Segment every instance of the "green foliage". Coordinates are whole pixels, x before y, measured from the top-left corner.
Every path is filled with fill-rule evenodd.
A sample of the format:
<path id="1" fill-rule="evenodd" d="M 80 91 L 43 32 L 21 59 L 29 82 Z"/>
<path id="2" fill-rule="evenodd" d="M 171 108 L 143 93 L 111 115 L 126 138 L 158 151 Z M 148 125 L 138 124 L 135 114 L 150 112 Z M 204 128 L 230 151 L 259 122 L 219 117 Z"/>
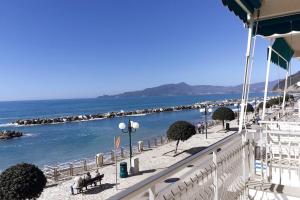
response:
<path id="1" fill-rule="evenodd" d="M 230 108 L 224 107 L 219 107 L 219 108 L 215 110 L 212 116 L 213 119 L 216 120 L 228 120 L 230 121 L 235 119 L 234 114 L 234 113 Z"/>
<path id="2" fill-rule="evenodd" d="M 273 98 L 268 101 L 268 102 L 270 106 L 270 107 L 274 105 L 280 105 L 278 104 L 282 103 L 283 98 L 281 97 L 277 98 Z"/>
<path id="3" fill-rule="evenodd" d="M 0 176 L 0 200 L 17 200 L 34 199 L 39 197 L 43 190 L 45 186 L 47 181 L 45 176 L 39 168 L 34 165 L 29 164 L 25 163 L 21 163 L 11 167 L 5 170 Z"/>
<path id="4" fill-rule="evenodd" d="M 266 108 L 269 108 L 275 105 L 281 105 L 283 102 L 283 97 L 281 96 L 279 97 L 272 98 L 266 102 Z M 292 95 L 286 94 L 286 99 L 285 97 L 286 102 L 290 100 L 294 100 L 294 96 Z M 263 102 L 261 102 L 258 106 L 259 109 L 262 109 L 263 107 Z"/>
<path id="5" fill-rule="evenodd" d="M 219 108 L 215 110 L 212 116 L 212 119 L 217 120 L 218 120 L 222 121 L 223 125 L 223 129 L 224 127 L 224 121 L 226 120 L 230 121 L 235 119 L 235 115 L 233 111 L 229 108 L 225 107 L 219 107 Z"/>
<path id="6" fill-rule="evenodd" d="M 249 112 L 254 112 L 254 109 L 252 105 L 248 103 L 246 109 L 247 114 Z"/>
<path id="7" fill-rule="evenodd" d="M 184 121 L 177 121 L 171 125 L 167 131 L 167 135 L 168 139 L 175 140 L 179 140 L 184 141 L 191 137 L 192 135 L 196 134 L 195 126 L 188 122 Z"/>
<path id="8" fill-rule="evenodd" d="M 197 133 L 196 132 L 195 126 L 188 122 L 184 121 L 177 121 L 171 125 L 168 129 L 167 131 L 167 135 L 168 139 L 177 141 L 175 150 L 175 154 L 177 153 L 177 149 L 178 147 L 179 141 L 184 141 L 188 139 L 193 135 Z"/>
<path id="9" fill-rule="evenodd" d="M 279 96 L 281 97 L 276 97 L 269 100 L 268 102 L 270 105 L 271 106 L 275 105 L 279 105 L 283 103 L 283 96 Z M 294 96 L 292 95 L 286 94 L 285 102 L 286 100 L 286 102 L 290 100 L 294 100 Z"/>
<path id="10" fill-rule="evenodd" d="M 263 107 L 263 102 L 261 102 L 258 106 L 258 108 L 262 109 Z M 266 102 L 266 108 L 270 108 L 271 106 L 269 102 Z"/>

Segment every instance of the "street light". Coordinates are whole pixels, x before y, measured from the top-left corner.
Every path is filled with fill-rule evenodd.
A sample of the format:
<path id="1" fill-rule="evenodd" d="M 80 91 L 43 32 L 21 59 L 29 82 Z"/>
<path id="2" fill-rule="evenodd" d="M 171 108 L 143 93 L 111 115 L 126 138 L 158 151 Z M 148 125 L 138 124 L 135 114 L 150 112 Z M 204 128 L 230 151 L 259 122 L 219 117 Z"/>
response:
<path id="1" fill-rule="evenodd" d="M 135 132 L 139 127 L 139 123 L 137 122 L 131 121 L 129 118 L 128 123 L 127 131 L 126 129 L 125 131 L 126 125 L 126 124 L 122 122 L 122 123 L 119 124 L 119 130 L 120 128 L 123 133 L 128 133 L 129 135 L 129 139 L 130 155 L 130 173 L 131 171 L 131 167 L 132 167 L 131 163 L 132 155 L 132 147 L 131 134 Z"/>
<path id="2" fill-rule="evenodd" d="M 208 110 L 207 105 L 205 105 L 204 108 L 199 109 L 199 110 L 202 114 L 204 111 L 205 117 L 205 121 L 206 135 L 206 140 L 207 138 L 207 115 L 208 111 L 210 114 L 212 111 L 212 110 L 210 107 Z"/>
<path id="3" fill-rule="evenodd" d="M 234 106 L 238 108 L 237 118 L 237 122 L 239 126 L 239 117 L 240 107 L 240 103 L 235 103 Z"/>

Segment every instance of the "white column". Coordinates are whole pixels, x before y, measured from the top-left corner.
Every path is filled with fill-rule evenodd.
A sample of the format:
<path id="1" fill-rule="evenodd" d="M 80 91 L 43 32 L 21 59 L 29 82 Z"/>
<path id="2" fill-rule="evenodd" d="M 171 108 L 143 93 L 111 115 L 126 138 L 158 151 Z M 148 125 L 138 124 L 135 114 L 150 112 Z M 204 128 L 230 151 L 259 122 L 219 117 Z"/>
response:
<path id="1" fill-rule="evenodd" d="M 254 136 L 255 132 L 252 132 L 251 135 L 252 136 L 249 142 L 250 142 L 248 146 L 249 150 L 249 161 L 248 159 L 249 165 L 249 170 L 248 179 L 250 179 L 252 175 L 254 178 L 255 172 L 255 159 L 254 155 L 255 147 L 255 143 Z"/>
<path id="2" fill-rule="evenodd" d="M 289 66 L 290 68 L 289 63 L 287 63 L 287 67 L 288 67 L 286 74 L 285 80 L 284 93 L 283 97 L 282 110 L 284 116 L 285 114 L 285 101 L 287 89 L 287 83 L 289 72 Z"/>
<path id="3" fill-rule="evenodd" d="M 245 181 L 246 181 L 248 177 L 246 175 L 246 164 L 247 166 L 246 160 L 246 156 L 247 158 L 246 153 L 247 155 L 246 151 L 246 147 L 244 147 L 242 151 L 243 152 L 242 157 L 243 158 L 242 162 L 244 167 L 243 168 L 243 176 Z M 243 134 L 242 132 L 242 145 L 243 145 L 247 142 L 246 135 L 246 130 Z"/>
<path id="4" fill-rule="evenodd" d="M 239 118 L 239 133 L 241 133 L 244 121 L 245 107 L 247 94 L 247 85 L 249 78 L 248 79 L 249 73 L 249 69 L 251 56 L 250 54 L 252 46 L 252 42 L 253 36 L 252 38 L 253 27 L 253 23 L 251 18 L 250 22 L 251 20 L 248 30 L 248 37 L 246 55 L 246 59 L 244 75 L 243 90 L 241 102 L 240 109 L 241 107 Z"/>
<path id="5" fill-rule="evenodd" d="M 149 192 L 148 190 L 149 194 L 149 200 L 155 200 L 156 197 L 155 186 L 151 186 L 153 187 L 149 188 Z"/>
<path id="6" fill-rule="evenodd" d="M 300 119 L 300 100 L 297 101 L 298 105 L 298 116 Z"/>
<path id="7" fill-rule="evenodd" d="M 214 196 L 214 200 L 219 200 L 218 189 L 218 171 L 217 156 L 217 150 L 213 151 L 213 162 L 216 168 L 213 174 L 213 183 L 215 187 Z"/>
<path id="8" fill-rule="evenodd" d="M 262 120 L 264 120 L 266 109 L 266 104 L 268 89 L 269 78 L 269 74 L 271 62 L 271 57 L 272 49 L 270 45 L 268 48 L 268 60 L 267 65 L 266 78 L 265 82 L 264 97 L 263 105 Z"/>

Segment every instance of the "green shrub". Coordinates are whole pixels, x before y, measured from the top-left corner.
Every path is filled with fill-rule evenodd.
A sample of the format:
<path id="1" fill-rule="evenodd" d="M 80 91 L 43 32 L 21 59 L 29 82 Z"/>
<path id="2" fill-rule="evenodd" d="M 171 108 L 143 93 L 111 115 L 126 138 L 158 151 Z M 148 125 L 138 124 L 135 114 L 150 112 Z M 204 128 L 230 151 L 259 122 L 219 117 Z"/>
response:
<path id="1" fill-rule="evenodd" d="M 0 200 L 17 200 L 34 199 L 39 197 L 43 190 L 45 186 L 47 181 L 45 176 L 39 168 L 34 165 L 29 164 L 25 163 L 21 163 L 11 167 L 5 170 L 0 176 Z"/>
<path id="2" fill-rule="evenodd" d="M 223 127 L 224 129 L 224 121 L 226 120 L 230 121 L 235 119 L 235 115 L 233 111 L 229 108 L 225 107 L 219 107 L 219 108 L 215 110 L 212 116 L 212 119 L 217 120 L 218 120 L 222 121 Z"/>
<path id="3" fill-rule="evenodd" d="M 270 107 L 274 105 L 280 105 L 278 104 L 282 103 L 283 98 L 281 97 L 277 97 L 279 98 L 274 98 L 269 100 L 268 102 L 270 106 Z"/>
<path id="4" fill-rule="evenodd" d="M 179 141 L 184 141 L 188 139 L 193 135 L 197 133 L 196 132 L 195 126 L 188 122 L 184 121 L 177 121 L 171 125 L 168 129 L 167 131 L 167 135 L 168 139 L 177 141 L 175 150 L 175 154 L 177 153 L 177 149 L 178 147 Z"/>
<path id="5" fill-rule="evenodd" d="M 258 106 L 258 108 L 262 109 L 263 107 L 263 102 L 261 102 Z M 269 102 L 266 102 L 266 108 L 270 108 L 271 106 Z"/>
<path id="6" fill-rule="evenodd" d="M 247 114 L 249 112 L 254 112 L 254 109 L 252 105 L 248 103 L 246 109 Z"/>
<path id="7" fill-rule="evenodd" d="M 281 105 L 283 102 L 283 96 L 279 96 L 281 97 L 276 97 L 269 100 L 268 103 L 271 105 L 269 106 L 277 105 Z M 290 100 L 294 100 L 294 96 L 292 95 L 286 94 L 285 102 L 286 100 L 286 102 Z"/>

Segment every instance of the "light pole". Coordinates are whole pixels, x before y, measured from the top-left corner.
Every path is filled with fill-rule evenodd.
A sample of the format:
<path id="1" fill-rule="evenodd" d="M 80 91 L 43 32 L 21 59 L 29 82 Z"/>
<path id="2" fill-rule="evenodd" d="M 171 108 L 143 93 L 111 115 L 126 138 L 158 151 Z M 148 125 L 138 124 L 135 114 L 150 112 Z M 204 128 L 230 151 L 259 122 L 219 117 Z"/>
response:
<path id="1" fill-rule="evenodd" d="M 204 107 L 204 108 L 199 109 L 199 110 L 202 114 L 204 111 L 205 117 L 205 121 L 206 135 L 206 140 L 207 138 L 207 113 L 210 112 L 211 114 L 212 110 L 211 108 L 208 109 L 206 104 Z"/>
<path id="2" fill-rule="evenodd" d="M 257 100 L 255 96 L 255 100 L 254 104 L 255 102 L 254 106 L 255 110 L 254 109 L 254 114 L 256 117 L 257 104 Z"/>
<path id="3" fill-rule="evenodd" d="M 119 124 L 119 127 L 123 133 L 128 133 L 129 137 L 129 146 L 130 150 L 129 148 L 130 154 L 130 171 L 131 173 L 132 161 L 131 163 L 132 157 L 132 147 L 131 134 L 136 131 L 139 127 L 139 123 L 138 122 L 134 122 L 129 119 L 128 121 L 128 125 L 127 130 L 125 130 L 126 126 L 126 124 L 122 122 L 122 123 Z"/>
<path id="4" fill-rule="evenodd" d="M 238 108 L 237 118 L 237 122 L 239 126 L 239 119 L 240 107 L 240 103 L 239 102 L 233 105 Z"/>

